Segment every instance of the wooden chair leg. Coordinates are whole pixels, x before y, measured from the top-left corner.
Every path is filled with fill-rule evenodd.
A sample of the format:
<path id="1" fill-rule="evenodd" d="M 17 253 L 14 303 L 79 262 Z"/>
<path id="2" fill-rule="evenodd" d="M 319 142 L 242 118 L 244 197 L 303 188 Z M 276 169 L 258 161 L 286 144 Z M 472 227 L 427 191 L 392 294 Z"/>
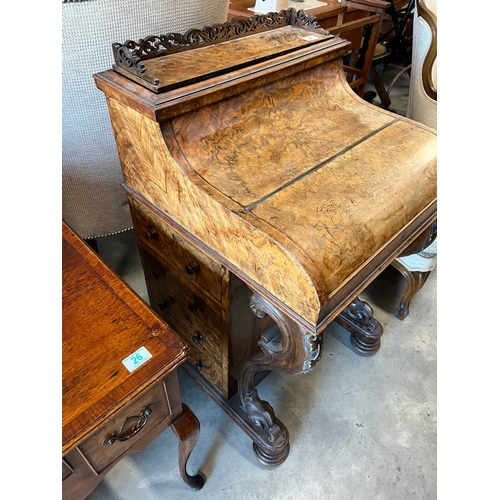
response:
<path id="1" fill-rule="evenodd" d="M 400 262 L 396 260 L 391 264 L 395 268 L 402 274 L 405 279 L 406 286 L 401 299 L 398 309 L 398 316 L 401 320 L 407 317 L 409 313 L 409 306 L 411 301 L 415 295 L 422 287 L 426 281 L 431 271 L 426 272 L 414 271 L 410 271 Z"/>
<path id="2" fill-rule="evenodd" d="M 179 468 L 180 474 L 185 483 L 189 485 L 194 490 L 199 490 L 203 487 L 205 480 L 201 474 L 197 474 L 192 476 L 187 473 L 187 462 L 195 446 L 199 436 L 200 429 L 200 425 L 198 420 L 189 407 L 183 403 L 182 405 L 184 412 L 171 426 L 174 433 L 179 440 L 179 448 L 178 452 Z"/>
<path id="3" fill-rule="evenodd" d="M 387 110 L 391 104 L 391 101 L 387 92 L 383 84 L 380 76 L 374 65 L 370 68 L 370 76 L 373 84 L 377 92 L 381 102 L 381 107 Z"/>

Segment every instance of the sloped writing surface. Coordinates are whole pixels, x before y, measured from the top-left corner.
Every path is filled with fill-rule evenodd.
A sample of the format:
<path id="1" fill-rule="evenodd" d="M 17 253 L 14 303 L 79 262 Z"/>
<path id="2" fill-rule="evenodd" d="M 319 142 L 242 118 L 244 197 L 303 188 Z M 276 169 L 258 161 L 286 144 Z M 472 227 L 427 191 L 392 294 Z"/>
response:
<path id="1" fill-rule="evenodd" d="M 361 268 L 401 230 L 419 216 L 437 198 L 435 145 L 436 137 L 427 130 L 396 119 L 393 123 L 325 165 L 267 198 L 253 208 L 252 212 L 290 239 L 316 263 L 318 270 L 322 275 L 329 293 L 334 291 L 347 279 Z"/>
<path id="2" fill-rule="evenodd" d="M 325 64 L 257 88 L 176 118 L 172 122 L 172 128 L 185 157 L 195 171 L 212 186 L 245 208 L 250 206 L 301 176 L 392 121 L 394 117 L 380 112 L 376 107 L 360 106 L 359 100 L 347 94 L 341 83 L 338 65 Z"/>

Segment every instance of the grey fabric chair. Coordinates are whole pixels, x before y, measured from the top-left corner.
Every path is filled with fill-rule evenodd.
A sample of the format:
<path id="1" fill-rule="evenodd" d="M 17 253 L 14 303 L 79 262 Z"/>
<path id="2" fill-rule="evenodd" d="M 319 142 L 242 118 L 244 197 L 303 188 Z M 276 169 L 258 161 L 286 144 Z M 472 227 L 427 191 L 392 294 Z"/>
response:
<path id="1" fill-rule="evenodd" d="M 113 63 L 112 43 L 131 39 L 137 41 L 146 36 L 180 32 L 226 22 L 230 0 L 104 0 L 64 0 L 62 4 L 62 218 L 83 239 L 93 239 L 131 229 L 132 223 L 125 193 L 121 185 L 123 178 L 104 96 L 95 86 L 92 74 L 111 68 Z"/>

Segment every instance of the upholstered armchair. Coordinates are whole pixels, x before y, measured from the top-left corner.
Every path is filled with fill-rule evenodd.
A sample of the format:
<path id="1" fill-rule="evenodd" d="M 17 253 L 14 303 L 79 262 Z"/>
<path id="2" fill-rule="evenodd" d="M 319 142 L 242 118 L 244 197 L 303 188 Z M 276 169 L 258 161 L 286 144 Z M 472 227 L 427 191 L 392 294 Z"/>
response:
<path id="1" fill-rule="evenodd" d="M 433 128 L 437 128 L 437 0 L 417 0 L 415 5 L 413 30 L 412 63 L 407 116 Z"/>
<path id="2" fill-rule="evenodd" d="M 412 63 L 407 116 L 432 128 L 437 128 L 437 0 L 417 0 L 415 5 L 414 16 L 412 50 Z M 398 316 L 402 319 L 408 315 L 410 302 L 414 296 L 422 287 L 437 263 L 437 237 L 429 246 L 419 253 L 397 258 L 392 265 L 405 277 L 406 286 L 398 310 Z M 437 223 L 435 228 L 437 233 Z"/>
<path id="3" fill-rule="evenodd" d="M 62 5 L 62 219 L 83 239 L 93 239 L 127 230 L 132 227 L 132 223 L 125 193 L 121 185 L 123 178 L 104 96 L 95 86 L 92 74 L 111 68 L 113 63 L 112 43 L 140 39 L 149 35 L 167 34 L 171 32 L 184 32 L 191 29 L 226 22 L 230 0 L 103 0 L 63 0 Z"/>

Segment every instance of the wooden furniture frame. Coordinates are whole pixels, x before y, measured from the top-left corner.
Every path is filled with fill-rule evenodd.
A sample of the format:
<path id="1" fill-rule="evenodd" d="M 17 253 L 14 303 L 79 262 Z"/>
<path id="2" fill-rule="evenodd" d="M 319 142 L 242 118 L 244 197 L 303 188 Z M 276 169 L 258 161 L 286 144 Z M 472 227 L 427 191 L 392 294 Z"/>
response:
<path id="1" fill-rule="evenodd" d="M 379 0 L 324 0 L 327 5 L 308 9 L 307 14 L 313 16 L 321 27 L 333 35 L 339 36 L 351 42 L 350 52 L 346 56 L 349 62 L 344 62 L 344 70 L 347 75 L 347 80 L 351 86 L 360 97 L 364 96 L 374 54 L 384 17 L 385 10 L 389 3 Z M 256 3 L 252 0 L 235 0 L 230 3 L 228 19 L 233 20 L 248 18 L 254 15 L 247 9 Z"/>
<path id="2" fill-rule="evenodd" d="M 427 24 L 431 32 L 431 41 L 427 52 L 425 56 L 422 68 L 422 84 L 425 92 L 431 100 L 437 101 L 437 89 L 432 76 L 432 69 L 437 57 L 437 16 L 426 6 L 424 1 L 420 0 L 416 0 L 416 6 L 418 14 Z"/>
<path id="3" fill-rule="evenodd" d="M 414 0 L 406 1 L 397 1 L 391 0 L 388 4 L 385 17 L 388 22 L 388 27 L 384 26 L 382 27 L 388 30 L 379 35 L 377 45 L 379 54 L 375 51 L 369 75 L 381 103 L 381 107 L 388 110 L 391 104 L 390 93 L 397 80 L 405 73 L 411 74 L 411 63 L 405 51 L 404 34 L 408 29 L 408 25 L 411 25 Z M 404 67 L 393 79 L 386 89 L 376 66 L 379 64 L 385 64 L 399 60 L 403 58 Z"/>
<path id="4" fill-rule="evenodd" d="M 96 86 L 105 93 L 119 152 L 152 307 L 177 329 L 191 350 L 184 368 L 252 439 L 256 458 L 267 466 L 280 465 L 290 450 L 289 433 L 268 402 L 260 399 L 256 387 L 261 378 L 273 370 L 291 374 L 308 373 L 320 361 L 324 329 L 334 320 L 350 328 L 353 347 L 363 354 L 374 354 L 380 347 L 380 333 L 370 307 L 357 296 L 400 253 L 420 248 L 436 215 L 436 136 L 429 128 L 374 107 L 359 98 L 347 83 L 341 63 L 350 43 L 323 30 L 311 15 L 292 9 L 177 34 L 160 35 L 114 45 L 115 68 L 95 75 Z"/>
<path id="5" fill-rule="evenodd" d="M 347 79 L 351 87 L 356 90 L 357 94 L 363 97 L 370 73 L 378 39 L 384 18 L 385 10 L 389 4 L 385 1 L 373 0 L 360 0 L 356 1 L 346 0 L 340 0 L 342 10 L 337 17 L 337 27 L 327 29 L 331 34 L 343 37 L 353 42 L 348 63 L 344 65 L 344 71 L 349 75 Z M 361 18 L 349 21 L 347 17 L 349 8 L 364 13 Z"/>
<path id="6" fill-rule="evenodd" d="M 177 369 L 185 362 L 187 355 L 186 348 L 172 329 L 164 325 L 158 317 L 64 222 L 62 228 L 63 289 L 62 322 L 62 494 L 64 500 L 81 500 L 90 494 L 106 475 L 125 455 L 142 450 L 156 437 L 170 426 L 179 440 L 178 458 L 181 477 L 192 489 L 201 489 L 205 479 L 199 474 L 192 476 L 187 473 L 187 462 L 199 436 L 199 422 L 188 406 L 182 403 L 177 378 Z M 132 355 L 138 367 L 131 370 L 121 361 L 127 359 Z M 152 357 L 142 363 L 145 353 Z"/>

